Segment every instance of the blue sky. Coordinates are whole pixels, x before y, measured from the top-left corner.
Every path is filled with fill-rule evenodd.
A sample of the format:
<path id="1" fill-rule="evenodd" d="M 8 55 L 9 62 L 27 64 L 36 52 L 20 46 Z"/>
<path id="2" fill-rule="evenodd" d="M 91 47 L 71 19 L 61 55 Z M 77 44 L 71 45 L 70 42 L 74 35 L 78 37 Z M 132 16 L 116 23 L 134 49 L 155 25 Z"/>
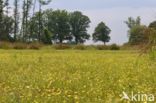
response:
<path id="1" fill-rule="evenodd" d="M 48 8 L 59 9 L 65 9 L 69 11 L 77 11 L 75 10 L 82 11 L 85 15 L 89 16 L 92 22 L 88 31 L 91 35 L 93 33 L 94 29 L 98 23 L 102 21 L 106 23 L 111 29 L 112 30 L 111 35 L 110 33 L 112 39 L 111 39 L 110 43 L 113 43 L 122 44 L 128 41 L 127 32 L 128 29 L 124 23 L 125 19 L 126 21 L 129 16 L 135 17 L 140 16 L 142 19 L 142 23 L 146 25 L 147 25 L 154 20 L 156 20 L 156 0 L 52 0 L 52 3 L 45 7 L 44 8 L 44 9 Z M 90 44 L 93 43 L 90 39 L 86 44 Z"/>

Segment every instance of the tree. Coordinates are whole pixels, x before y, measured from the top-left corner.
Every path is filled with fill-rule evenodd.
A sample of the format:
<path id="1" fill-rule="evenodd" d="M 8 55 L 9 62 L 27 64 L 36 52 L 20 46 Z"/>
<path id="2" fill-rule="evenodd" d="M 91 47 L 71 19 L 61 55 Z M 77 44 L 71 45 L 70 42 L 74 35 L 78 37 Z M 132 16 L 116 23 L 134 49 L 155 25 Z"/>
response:
<path id="1" fill-rule="evenodd" d="M 153 22 L 149 24 L 149 28 L 153 28 L 156 29 L 156 21 L 153 21 Z"/>
<path id="2" fill-rule="evenodd" d="M 13 18 L 8 16 L 8 11 L 6 15 L 4 12 L 4 11 L 5 6 L 7 10 L 9 5 L 8 0 L 6 0 L 4 3 L 4 0 L 0 0 L 0 40 L 5 41 L 9 41 L 11 39 L 12 29 L 13 29 L 12 26 L 13 22 Z"/>
<path id="3" fill-rule="evenodd" d="M 19 1 L 20 0 L 15 0 L 14 3 L 14 8 L 15 6 L 14 11 L 14 39 L 16 42 L 17 36 L 17 35 L 19 28 L 19 12 L 18 11 L 19 7 L 18 9 L 19 3 L 18 5 Z"/>
<path id="4" fill-rule="evenodd" d="M 8 17 L 9 11 L 9 7 L 10 9 L 9 4 L 9 0 L 5 0 L 5 4 L 4 5 L 6 9 L 6 14 Z"/>
<path id="5" fill-rule="evenodd" d="M 156 57 L 155 53 L 156 47 L 155 48 L 156 44 L 156 29 L 155 28 L 147 27 L 146 27 L 143 32 L 143 33 L 147 38 L 148 41 L 143 43 L 142 42 L 143 48 L 141 48 L 141 52 L 144 53 L 149 52 L 150 56 L 151 59 L 155 59 Z"/>
<path id="6" fill-rule="evenodd" d="M 3 13 L 4 3 L 3 5 L 3 0 L 0 0 L 0 24 L 2 21 Z"/>
<path id="7" fill-rule="evenodd" d="M 80 43 L 84 43 L 87 38 L 88 40 L 90 36 L 87 32 L 87 28 L 89 27 L 90 19 L 86 16 L 81 13 L 82 12 L 76 11 L 70 14 L 70 19 L 71 33 L 72 35 L 75 39 L 76 44 Z"/>
<path id="8" fill-rule="evenodd" d="M 139 26 L 135 26 L 129 31 L 130 35 L 129 39 L 129 43 L 133 45 L 144 44 L 148 43 L 149 39 L 149 35 L 147 35 L 144 33 L 144 29 L 145 31 L 147 27 L 143 25 L 137 25 Z"/>
<path id="9" fill-rule="evenodd" d="M 32 0 L 23 0 L 23 12 L 22 23 L 21 27 L 22 25 L 21 29 L 22 27 L 21 32 L 22 41 L 25 42 L 27 41 L 30 34 L 28 34 L 28 25 L 29 13 L 32 6 Z"/>
<path id="10" fill-rule="evenodd" d="M 139 40 L 140 41 L 138 37 L 142 36 L 140 32 L 139 31 L 142 31 L 143 27 L 142 25 L 141 27 L 141 18 L 138 16 L 136 19 L 131 17 L 130 16 L 126 22 L 125 20 L 125 23 L 128 27 L 129 28 L 128 32 L 129 42 L 131 44 L 138 44 Z M 137 35 L 138 31 L 140 33 Z M 139 38 L 142 39 L 142 38 L 143 37 Z"/>
<path id="11" fill-rule="evenodd" d="M 0 38 L 3 34 L 2 35 L 2 30 L 3 18 L 3 11 L 4 5 L 3 4 L 3 0 L 0 0 Z M 1 38 L 0 39 L 1 40 L 3 38 Z"/>
<path id="12" fill-rule="evenodd" d="M 39 23 L 41 23 L 40 25 L 41 25 L 42 30 L 40 31 L 41 33 L 40 38 L 40 42 L 47 44 L 51 44 L 52 36 L 52 33 L 48 30 L 50 30 L 47 25 L 48 21 L 49 22 L 47 18 L 48 13 L 46 12 L 42 12 L 41 17 L 41 22 L 39 22 L 38 17 L 39 19 L 40 14 L 39 16 L 39 12 L 36 13 L 32 16 L 34 17 L 31 17 L 29 21 L 29 25 L 28 29 L 30 30 L 28 30 L 30 35 L 29 39 L 30 37 L 32 41 L 34 41 L 38 40 L 39 42 L 38 32 L 39 34 Z M 52 29 L 52 25 L 50 28 Z M 50 38 L 51 40 L 49 40 Z"/>
<path id="13" fill-rule="evenodd" d="M 39 18 L 39 12 L 36 13 L 30 18 L 30 20 L 28 21 L 29 26 L 28 26 L 28 30 L 30 35 L 29 35 L 29 38 L 31 38 L 32 39 L 32 41 L 36 41 L 36 40 L 39 41 L 38 33 L 39 33 L 39 20 L 38 19 Z M 44 23 L 42 22 L 42 23 Z M 43 20 L 42 20 L 43 21 Z M 43 25 L 43 24 L 42 25 Z"/>
<path id="14" fill-rule="evenodd" d="M 55 40 L 59 42 L 59 43 L 63 43 L 64 40 L 69 40 L 70 36 L 71 38 L 70 31 L 69 16 L 68 12 L 64 10 L 58 10 L 54 11 L 50 10 L 46 13 L 48 13 L 47 16 L 48 21 L 47 24 L 48 29 L 52 34 L 53 32 L 53 40 Z"/>
<path id="15" fill-rule="evenodd" d="M 156 29 L 155 28 L 151 28 L 147 27 L 149 28 L 146 27 L 144 30 L 144 34 L 147 38 L 148 36 L 148 43 L 147 44 L 152 47 L 155 47 L 156 43 Z"/>
<path id="16" fill-rule="evenodd" d="M 43 43 L 47 44 L 51 44 L 52 42 L 52 35 L 50 34 L 52 34 L 48 29 L 44 29 L 44 34 L 42 38 Z"/>
<path id="17" fill-rule="evenodd" d="M 1 23 L 3 27 L 0 29 L 0 31 L 1 29 L 0 34 L 4 34 L 2 35 L 0 35 L 0 40 L 5 41 L 12 41 L 12 39 L 11 35 L 13 32 L 13 25 L 14 21 L 13 18 L 6 15 L 3 15 L 2 17 L 3 21 Z"/>
<path id="18" fill-rule="evenodd" d="M 126 22 L 125 20 L 125 24 L 127 24 L 128 28 L 131 29 L 135 26 L 141 25 L 141 18 L 139 16 L 135 19 L 131 17 L 130 16 Z"/>
<path id="19" fill-rule="evenodd" d="M 43 5 L 47 5 L 53 0 L 39 0 L 39 20 L 38 18 L 39 22 L 39 28 L 38 39 L 40 43 L 41 39 L 41 33 L 43 29 L 42 26 L 42 20 L 41 22 L 42 18 L 41 20 L 42 16 L 42 7 Z"/>
<path id="20" fill-rule="evenodd" d="M 102 22 L 100 23 L 99 23 L 97 27 L 96 27 L 94 32 L 93 35 L 93 39 L 95 42 L 100 41 L 102 41 L 104 44 L 105 46 L 106 42 L 109 42 L 110 40 L 110 36 L 109 35 L 111 31 L 110 28 L 105 25 L 106 24 Z"/>

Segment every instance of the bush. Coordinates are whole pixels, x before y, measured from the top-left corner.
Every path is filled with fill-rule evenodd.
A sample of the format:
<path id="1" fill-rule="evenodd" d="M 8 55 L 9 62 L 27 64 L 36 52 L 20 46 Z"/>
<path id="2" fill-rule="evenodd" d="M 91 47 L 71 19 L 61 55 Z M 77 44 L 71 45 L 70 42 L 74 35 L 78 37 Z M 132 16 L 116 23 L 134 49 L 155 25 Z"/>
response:
<path id="1" fill-rule="evenodd" d="M 37 50 L 41 48 L 42 46 L 42 44 L 37 43 L 33 43 L 29 44 L 23 43 L 18 42 L 18 43 L 2 42 L 0 42 L 0 49 L 19 49 L 17 50 L 26 49 L 33 49 Z"/>
<path id="2" fill-rule="evenodd" d="M 0 42 L 0 49 L 12 49 L 13 47 L 10 43 L 6 42 Z"/>
<path id="3" fill-rule="evenodd" d="M 29 44 L 29 47 L 27 48 L 31 49 L 38 50 L 43 46 L 41 44 L 37 43 L 33 43 Z"/>
<path id="4" fill-rule="evenodd" d="M 57 44 L 59 45 L 55 45 L 54 48 L 57 50 L 61 50 L 70 49 L 72 47 L 70 45 L 64 44 Z"/>
<path id="5" fill-rule="evenodd" d="M 81 50 L 86 50 L 87 48 L 87 46 L 83 45 L 78 45 L 74 46 L 74 49 Z"/>
<path id="6" fill-rule="evenodd" d="M 103 45 L 97 45 L 96 48 L 98 50 L 109 50 L 109 46 Z"/>
<path id="7" fill-rule="evenodd" d="M 28 45 L 23 43 L 14 43 L 14 44 L 13 48 L 16 49 L 20 50 L 23 49 L 28 49 Z"/>
<path id="8" fill-rule="evenodd" d="M 120 47 L 118 45 L 114 44 L 113 44 L 111 45 L 110 46 L 110 50 L 120 50 Z"/>

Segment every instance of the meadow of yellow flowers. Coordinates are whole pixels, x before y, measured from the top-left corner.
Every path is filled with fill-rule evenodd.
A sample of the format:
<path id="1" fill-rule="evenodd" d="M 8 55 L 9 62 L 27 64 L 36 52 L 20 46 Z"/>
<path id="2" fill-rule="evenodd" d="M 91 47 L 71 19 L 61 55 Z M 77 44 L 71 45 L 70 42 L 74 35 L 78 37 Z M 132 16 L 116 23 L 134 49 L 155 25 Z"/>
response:
<path id="1" fill-rule="evenodd" d="M 75 50 L 64 50 L 60 51 L 52 50 L 41 50 L 37 51 L 29 50 L 0 50 L 0 103 L 118 103 L 122 102 L 120 98 L 120 94 L 124 91 L 129 92 L 133 91 L 136 92 L 150 93 L 155 94 L 156 90 L 156 67 L 155 62 L 151 61 L 148 55 L 139 56 L 137 52 L 133 51 L 105 51 L 87 50 L 83 51 Z"/>

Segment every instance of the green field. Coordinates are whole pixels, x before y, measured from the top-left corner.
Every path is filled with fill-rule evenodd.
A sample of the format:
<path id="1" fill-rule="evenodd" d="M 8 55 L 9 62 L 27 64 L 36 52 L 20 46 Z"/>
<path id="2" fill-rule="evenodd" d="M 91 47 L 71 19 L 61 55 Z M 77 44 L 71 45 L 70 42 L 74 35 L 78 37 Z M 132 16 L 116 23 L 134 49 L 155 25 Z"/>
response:
<path id="1" fill-rule="evenodd" d="M 156 67 L 155 62 L 149 59 L 148 55 L 140 56 L 137 52 L 133 51 L 105 51 L 87 50 L 83 51 L 75 50 L 66 50 L 62 51 L 50 50 L 41 50 L 37 51 L 25 50 L 21 51 L 15 50 L 0 50 L 0 103 L 117 103 L 121 100 L 119 96 L 123 91 L 128 92 L 134 91 L 135 92 L 151 93 L 156 95 Z"/>

